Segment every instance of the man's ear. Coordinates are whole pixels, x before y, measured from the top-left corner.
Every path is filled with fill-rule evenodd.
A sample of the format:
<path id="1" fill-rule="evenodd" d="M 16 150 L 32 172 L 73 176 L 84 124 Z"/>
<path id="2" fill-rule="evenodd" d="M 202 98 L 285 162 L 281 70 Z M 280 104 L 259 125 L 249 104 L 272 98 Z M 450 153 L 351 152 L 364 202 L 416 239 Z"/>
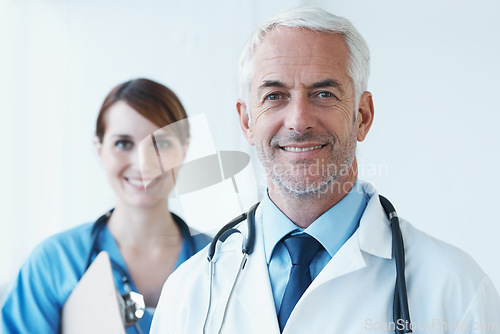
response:
<path id="1" fill-rule="evenodd" d="M 95 136 L 94 139 L 93 143 L 97 153 L 99 157 L 100 158 L 101 158 L 102 146 L 102 144 L 97 136 Z"/>
<path id="2" fill-rule="evenodd" d="M 357 121 L 357 139 L 360 143 L 365 139 L 368 132 L 373 122 L 374 114 L 374 108 L 372 96 L 371 92 L 365 91 L 361 96 L 358 108 Z"/>
<path id="3" fill-rule="evenodd" d="M 243 131 L 243 133 L 248 142 L 252 145 L 254 145 L 254 142 L 252 124 L 249 115 L 249 111 L 247 108 L 246 104 L 242 100 L 238 99 L 236 105 L 237 111 L 239 115 L 240 125 Z"/>

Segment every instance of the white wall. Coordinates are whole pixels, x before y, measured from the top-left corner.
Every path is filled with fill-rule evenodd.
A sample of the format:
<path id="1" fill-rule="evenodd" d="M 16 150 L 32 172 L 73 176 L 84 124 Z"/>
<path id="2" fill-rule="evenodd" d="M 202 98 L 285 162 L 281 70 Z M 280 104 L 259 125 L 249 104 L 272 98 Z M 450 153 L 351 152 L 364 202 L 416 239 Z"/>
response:
<path id="1" fill-rule="evenodd" d="M 0 4 L 0 222 L 0 286 L 10 282 L 34 245 L 47 236 L 85 221 L 91 221 L 113 205 L 113 197 L 102 172 L 92 146 L 95 117 L 106 93 L 116 84 L 134 77 L 148 77 L 170 86 L 180 96 L 190 115 L 206 113 L 218 149 L 250 150 L 240 133 L 234 105 L 237 95 L 236 70 L 239 51 L 256 24 L 281 9 L 303 4 L 317 5 L 350 19 L 365 37 L 372 51 L 372 74 L 369 86 L 374 95 L 376 118 L 367 140 L 358 147 L 362 175 L 393 201 L 400 214 L 428 233 L 456 245 L 470 253 L 500 288 L 500 269 L 498 265 L 500 222 L 495 210 L 500 184 L 498 168 L 500 162 L 497 125 L 500 120 L 500 110 L 496 104 L 500 66 L 499 20 L 500 3 L 496 1 L 393 0 L 279 1 L 199 1 L 65 0 L 3 0 Z"/>

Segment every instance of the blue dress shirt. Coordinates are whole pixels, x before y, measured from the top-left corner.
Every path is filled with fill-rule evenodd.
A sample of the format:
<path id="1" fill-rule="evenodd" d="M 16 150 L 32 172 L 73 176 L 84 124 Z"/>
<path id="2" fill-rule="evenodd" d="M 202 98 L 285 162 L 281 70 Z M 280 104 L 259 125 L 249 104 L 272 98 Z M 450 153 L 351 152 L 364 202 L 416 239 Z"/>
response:
<path id="1" fill-rule="evenodd" d="M 284 245 L 280 242 L 283 237 L 290 233 L 307 233 L 317 239 L 324 248 L 316 256 L 313 260 L 310 267 L 312 281 L 316 277 L 346 241 L 350 238 L 357 228 L 361 217 L 365 209 L 369 199 L 357 182 L 344 198 L 305 229 L 301 229 L 280 211 L 270 199 L 267 193 L 262 201 L 262 218 L 261 222 L 263 233 L 265 253 L 277 314 L 280 308 L 284 292 L 287 285 L 291 267 L 291 259 Z"/>

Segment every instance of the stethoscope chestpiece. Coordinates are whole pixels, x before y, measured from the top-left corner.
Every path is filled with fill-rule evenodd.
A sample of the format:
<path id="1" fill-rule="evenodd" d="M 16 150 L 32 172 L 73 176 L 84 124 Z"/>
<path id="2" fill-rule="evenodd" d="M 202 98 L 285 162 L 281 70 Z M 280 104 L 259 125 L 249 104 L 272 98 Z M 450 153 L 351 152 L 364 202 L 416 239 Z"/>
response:
<path id="1" fill-rule="evenodd" d="M 125 290 L 125 294 L 120 294 L 117 290 L 117 295 L 119 307 L 120 312 L 124 326 L 127 328 L 133 325 L 139 321 L 143 316 L 145 312 L 145 303 L 144 298 L 142 295 L 131 290 L 128 284 L 124 285 Z"/>

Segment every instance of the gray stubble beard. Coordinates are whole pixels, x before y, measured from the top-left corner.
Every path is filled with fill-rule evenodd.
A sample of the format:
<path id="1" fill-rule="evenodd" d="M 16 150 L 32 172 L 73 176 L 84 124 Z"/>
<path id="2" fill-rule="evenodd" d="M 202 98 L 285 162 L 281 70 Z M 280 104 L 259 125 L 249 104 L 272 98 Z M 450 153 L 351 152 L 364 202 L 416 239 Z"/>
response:
<path id="1" fill-rule="evenodd" d="M 357 141 L 355 129 L 353 129 L 353 134 L 345 147 L 336 148 L 337 143 L 334 139 L 330 140 L 331 154 L 326 164 L 327 168 L 322 168 L 321 173 L 327 173 L 321 178 L 315 182 L 309 183 L 306 179 L 305 183 L 293 180 L 291 175 L 287 175 L 287 170 L 304 170 L 304 177 L 310 170 L 315 161 L 306 160 L 296 166 L 290 166 L 286 168 L 277 164 L 274 157 L 274 153 L 267 155 L 260 145 L 256 147 L 258 157 L 266 171 L 267 176 L 270 177 L 281 193 L 293 196 L 298 199 L 304 199 L 319 198 L 331 191 L 337 191 L 336 182 L 340 176 L 346 175 L 352 166 L 356 155 L 356 145 Z M 274 138 L 270 142 L 270 147 L 277 147 L 273 150 L 280 150 L 279 146 L 273 145 Z M 341 162 L 335 161 L 344 156 Z M 318 160 L 316 166 L 320 166 Z M 332 172 L 330 167 L 334 167 Z"/>

